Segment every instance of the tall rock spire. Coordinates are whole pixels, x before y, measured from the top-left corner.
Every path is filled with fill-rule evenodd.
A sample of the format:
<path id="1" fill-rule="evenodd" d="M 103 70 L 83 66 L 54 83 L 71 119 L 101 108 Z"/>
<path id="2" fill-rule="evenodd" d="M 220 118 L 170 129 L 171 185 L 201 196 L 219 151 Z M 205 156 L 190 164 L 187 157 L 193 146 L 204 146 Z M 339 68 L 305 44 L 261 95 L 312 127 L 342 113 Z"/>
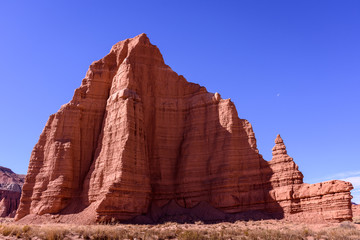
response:
<path id="1" fill-rule="evenodd" d="M 276 179 L 274 182 L 275 186 L 282 186 L 292 184 L 299 184 L 303 183 L 303 177 L 302 173 L 298 170 L 298 166 L 293 160 L 287 153 L 286 147 L 283 140 L 279 133 L 275 140 L 275 145 L 272 150 L 273 159 L 269 162 L 274 173 L 272 179 Z"/>
<path id="2" fill-rule="evenodd" d="M 347 220 L 352 216 L 350 203 L 351 197 L 347 192 L 354 188 L 351 183 L 342 181 L 335 180 L 313 184 L 309 184 L 303 183 L 303 174 L 298 170 L 298 166 L 294 161 L 287 153 L 286 147 L 283 140 L 279 133 L 275 140 L 275 145 L 272 150 L 272 160 L 268 162 L 273 174 L 270 179 L 272 189 L 270 193 L 279 204 L 284 211 L 284 215 L 290 220 L 298 221 L 300 219 L 305 219 L 309 222 L 315 222 L 330 221 L 330 222 Z"/>
<path id="3" fill-rule="evenodd" d="M 287 153 L 286 147 L 284 143 L 282 138 L 281 138 L 280 134 L 278 134 L 275 140 L 275 145 L 272 150 L 273 160 L 275 157 L 276 156 L 288 156 Z"/>

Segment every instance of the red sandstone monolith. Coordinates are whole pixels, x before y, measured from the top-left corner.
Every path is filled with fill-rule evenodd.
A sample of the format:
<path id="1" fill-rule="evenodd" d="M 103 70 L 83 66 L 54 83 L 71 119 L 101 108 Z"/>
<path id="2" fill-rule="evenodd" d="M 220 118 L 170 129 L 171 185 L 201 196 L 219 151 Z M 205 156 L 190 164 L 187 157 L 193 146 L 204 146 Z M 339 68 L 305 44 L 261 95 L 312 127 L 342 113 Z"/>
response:
<path id="1" fill-rule="evenodd" d="M 141 219 L 146 222 L 155 222 L 175 216 L 190 221 L 192 217 L 198 219 L 222 220 L 256 216 L 323 221 L 351 220 L 350 191 L 352 187 L 350 183 L 335 181 L 310 185 L 303 183 L 303 177 L 297 166 L 287 154 L 283 140 L 278 136 L 273 152 L 273 159 L 268 162 L 264 160 L 257 149 L 255 136 L 249 121 L 239 118 L 235 106 L 230 99 L 222 99 L 219 93 L 208 93 L 206 88 L 187 81 L 166 65 L 158 48 L 151 44 L 145 33 L 115 44 L 108 55 L 91 65 L 80 87 L 75 90 L 73 99 L 50 117 L 32 153 L 20 205 L 15 219 L 45 219 L 49 215 L 56 215 L 57 221 L 93 222 L 97 221 Z"/>

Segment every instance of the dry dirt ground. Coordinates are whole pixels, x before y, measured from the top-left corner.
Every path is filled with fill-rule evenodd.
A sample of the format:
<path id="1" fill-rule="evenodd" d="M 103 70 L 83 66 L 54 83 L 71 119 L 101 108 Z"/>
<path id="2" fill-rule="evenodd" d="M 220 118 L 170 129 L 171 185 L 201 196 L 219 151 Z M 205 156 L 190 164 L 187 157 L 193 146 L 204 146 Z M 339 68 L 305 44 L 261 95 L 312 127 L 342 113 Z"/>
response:
<path id="1" fill-rule="evenodd" d="M 247 221 L 240 221 L 233 223 L 205 224 L 198 222 L 194 224 L 180 224 L 169 222 L 164 224 L 154 225 L 127 225 L 123 224 L 105 225 L 44 224 L 42 225 L 28 225 L 16 224 L 10 219 L 0 219 L 0 239 L 47 239 L 51 240 L 60 239 L 183 239 L 187 240 L 206 239 L 293 239 L 291 240 L 299 239 L 324 239 L 328 240 L 333 239 L 360 239 L 360 218 L 355 218 L 353 222 L 346 222 L 335 224 L 302 224 L 279 220 Z"/>

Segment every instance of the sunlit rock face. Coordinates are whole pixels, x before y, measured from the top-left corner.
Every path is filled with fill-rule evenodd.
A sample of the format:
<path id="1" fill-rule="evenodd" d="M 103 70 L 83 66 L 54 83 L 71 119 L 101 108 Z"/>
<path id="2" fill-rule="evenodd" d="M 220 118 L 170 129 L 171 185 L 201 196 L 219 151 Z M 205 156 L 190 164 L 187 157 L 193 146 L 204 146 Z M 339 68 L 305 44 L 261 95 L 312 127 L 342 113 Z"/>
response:
<path id="1" fill-rule="evenodd" d="M 355 216 L 359 218 L 360 216 L 360 205 L 358 205 L 352 204 L 353 217 L 354 216 L 355 218 Z"/>
<path id="2" fill-rule="evenodd" d="M 11 170 L 7 168 L 0 166 L 0 217 L 14 217 L 20 202 L 21 191 L 24 181 L 24 175 L 20 175 L 16 174 Z"/>
<path id="3" fill-rule="evenodd" d="M 352 183 L 335 180 L 314 184 L 307 184 L 302 181 L 303 177 L 302 173 L 298 171 L 298 167 L 287 153 L 285 145 L 279 134 L 275 140 L 275 145 L 272 152 L 273 157 L 269 164 L 273 172 L 270 180 L 272 187 L 270 193 L 273 199 L 277 201 L 283 210 L 285 218 L 292 220 L 312 222 L 320 222 L 325 221 L 334 222 L 348 220 L 352 220 L 351 201 L 351 196 L 349 191 L 353 189 Z"/>
<path id="4" fill-rule="evenodd" d="M 102 59 L 92 63 L 80 87 L 75 90 L 73 99 L 50 117 L 32 153 L 20 205 L 16 219 L 44 219 L 49 214 L 56 215 L 57 221 L 70 221 L 70 217 L 78 222 L 107 221 L 113 219 L 124 221 L 136 220 L 148 222 L 156 222 L 166 219 L 190 221 L 196 219 L 212 221 L 247 218 L 292 218 L 336 221 L 351 219 L 350 191 L 353 187 L 349 183 L 338 181 L 312 185 L 303 184 L 303 177 L 297 166 L 287 154 L 282 139 L 278 136 L 273 152 L 274 158 L 268 162 L 264 160 L 257 149 L 255 136 L 249 121 L 239 118 L 234 104 L 228 99 L 222 99 L 219 93 L 208 93 L 205 87 L 187 81 L 166 65 L 158 48 L 151 44 L 145 33 L 133 38 L 122 41 L 114 45 L 109 54 Z M 315 216 L 308 217 L 307 212 Z"/>

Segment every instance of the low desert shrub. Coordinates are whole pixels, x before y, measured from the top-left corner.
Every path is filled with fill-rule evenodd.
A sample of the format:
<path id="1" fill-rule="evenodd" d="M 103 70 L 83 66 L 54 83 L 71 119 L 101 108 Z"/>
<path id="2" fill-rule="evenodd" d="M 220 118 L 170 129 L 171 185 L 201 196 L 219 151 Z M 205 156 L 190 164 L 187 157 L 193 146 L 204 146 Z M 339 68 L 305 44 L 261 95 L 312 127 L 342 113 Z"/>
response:
<path id="1" fill-rule="evenodd" d="M 64 236 L 63 232 L 55 231 L 57 230 L 53 231 L 49 230 L 44 233 L 44 238 L 47 240 L 60 240 L 64 238 Z"/>
<path id="2" fill-rule="evenodd" d="M 186 230 L 182 232 L 178 237 L 179 240 L 203 240 L 207 239 L 202 233 L 196 230 Z"/>
<path id="3" fill-rule="evenodd" d="M 345 222 L 341 222 L 340 227 L 341 228 L 349 229 L 353 229 L 356 228 L 352 222 L 346 221 Z"/>
<path id="4" fill-rule="evenodd" d="M 5 225 L 1 225 L 1 229 L 0 230 L 2 235 L 5 236 L 9 236 L 11 234 L 12 230 L 13 229 L 9 226 Z"/>
<path id="5" fill-rule="evenodd" d="M 68 230 L 64 227 L 58 226 L 47 225 L 43 226 L 41 228 L 35 229 L 36 233 L 36 235 L 40 235 L 43 239 L 48 240 L 59 240 L 64 239 L 67 234 L 68 234 Z"/>
<path id="6" fill-rule="evenodd" d="M 27 225 L 24 225 L 22 229 L 23 232 L 26 233 L 30 231 L 31 229 L 31 227 Z"/>
<path id="7" fill-rule="evenodd" d="M 2 235 L 7 236 L 14 236 L 18 237 L 20 236 L 22 232 L 22 228 L 20 226 L 14 225 L 8 225 L 6 224 L 1 226 L 1 230 L 0 230 Z"/>

